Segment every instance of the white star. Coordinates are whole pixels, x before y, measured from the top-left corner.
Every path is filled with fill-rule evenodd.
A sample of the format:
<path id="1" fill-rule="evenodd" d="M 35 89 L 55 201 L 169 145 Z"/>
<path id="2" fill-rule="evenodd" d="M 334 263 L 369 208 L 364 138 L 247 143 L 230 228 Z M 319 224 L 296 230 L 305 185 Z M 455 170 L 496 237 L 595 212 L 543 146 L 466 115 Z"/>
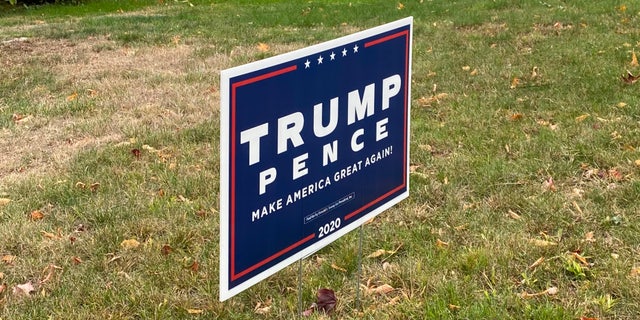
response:
<path id="1" fill-rule="evenodd" d="M 330 56 L 330 60 L 335 60 L 335 53 L 333 52 L 331 52 Z"/>
<path id="2" fill-rule="evenodd" d="M 356 44 L 353 49 L 354 53 L 357 53 L 359 48 Z"/>
<path id="3" fill-rule="evenodd" d="M 347 55 L 347 51 L 345 47 L 344 49 L 343 47 L 342 54 L 343 57 Z"/>
<path id="4" fill-rule="evenodd" d="M 310 67 L 310 61 L 309 62 L 308 58 L 304 64 L 305 64 L 305 69 Z"/>
<path id="5" fill-rule="evenodd" d="M 323 60 L 323 57 L 320 55 L 318 59 L 317 58 L 318 64 L 322 64 Z"/>

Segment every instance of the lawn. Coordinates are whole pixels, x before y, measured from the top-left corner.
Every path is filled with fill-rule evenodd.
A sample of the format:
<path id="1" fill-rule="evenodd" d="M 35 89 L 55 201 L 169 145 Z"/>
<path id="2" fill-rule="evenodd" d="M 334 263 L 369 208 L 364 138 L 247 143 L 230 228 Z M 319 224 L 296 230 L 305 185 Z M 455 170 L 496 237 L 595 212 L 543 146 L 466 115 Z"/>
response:
<path id="1" fill-rule="evenodd" d="M 304 308 L 314 303 L 318 288 L 334 289 L 339 304 L 330 316 L 314 313 L 310 319 L 635 319 L 640 312 L 640 86 L 629 74 L 640 75 L 635 49 L 640 51 L 640 3 L 603 1 L 423 0 L 207 1 L 140 0 L 118 1 L 94 0 L 81 5 L 51 5 L 24 8 L 0 4 L 0 319 L 294 319 L 298 314 L 298 265 L 293 265 L 227 301 L 218 302 L 219 70 L 284 53 L 405 17 L 414 16 L 410 197 L 363 226 L 362 277 L 358 279 L 358 232 L 352 232 L 302 262 Z"/>

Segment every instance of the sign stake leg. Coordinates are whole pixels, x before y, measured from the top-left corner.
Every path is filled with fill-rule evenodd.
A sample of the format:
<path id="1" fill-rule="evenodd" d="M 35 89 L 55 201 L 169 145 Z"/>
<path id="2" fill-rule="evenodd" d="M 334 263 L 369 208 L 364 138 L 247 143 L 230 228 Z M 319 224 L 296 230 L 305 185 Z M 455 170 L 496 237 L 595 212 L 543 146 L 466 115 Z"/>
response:
<path id="1" fill-rule="evenodd" d="M 303 311 L 302 286 L 302 259 L 299 259 L 298 264 L 298 317 L 300 318 L 304 317 L 302 315 Z"/>
<path id="2" fill-rule="evenodd" d="M 356 277 L 356 310 L 357 312 L 360 308 L 360 284 L 362 276 L 362 253 L 363 231 L 363 225 L 360 225 L 359 229 L 358 254 L 358 269 Z"/>

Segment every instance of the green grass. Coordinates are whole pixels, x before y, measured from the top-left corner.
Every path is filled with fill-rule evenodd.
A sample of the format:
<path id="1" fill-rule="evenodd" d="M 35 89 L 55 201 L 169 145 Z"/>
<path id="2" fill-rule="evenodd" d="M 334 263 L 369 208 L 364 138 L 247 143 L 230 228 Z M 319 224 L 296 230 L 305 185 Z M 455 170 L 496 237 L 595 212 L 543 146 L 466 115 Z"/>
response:
<path id="1" fill-rule="evenodd" d="M 326 40 L 411 15 L 415 18 L 413 56 L 412 154 L 411 197 L 364 226 L 363 253 L 400 248 L 392 257 L 363 258 L 361 285 L 372 287 L 387 284 L 396 289 L 385 295 L 361 293 L 361 308 L 356 310 L 356 278 L 358 267 L 358 233 L 354 231 L 302 262 L 304 307 L 314 302 L 317 288 L 334 288 L 339 300 L 335 319 L 577 319 L 584 317 L 604 319 L 634 319 L 640 311 L 638 243 L 640 239 L 640 169 L 639 84 L 626 85 L 619 78 L 628 70 L 636 74 L 640 68 L 630 65 L 632 52 L 640 50 L 637 40 L 640 7 L 632 3 L 580 1 L 401 1 L 405 8 L 391 1 L 96 1 L 77 6 L 45 6 L 4 10 L 0 15 L 0 42 L 23 36 L 31 39 L 23 44 L 0 45 L 3 58 L 0 78 L 0 136 L 3 140 L 0 168 L 0 197 L 13 200 L 0 208 L 0 257 L 16 257 L 0 264 L 0 319 L 180 319 L 184 318 L 293 319 L 298 309 L 297 265 L 291 266 L 224 303 L 218 302 L 218 70 Z M 11 289 L 30 280 L 37 289 L 30 297 L 18 297 Z M 257 304 L 272 306 L 265 316 L 253 312 Z M 557 294 L 522 297 L 556 287 Z M 274 49 L 264 53 L 255 48 L 260 41 Z M 124 249 L 123 241 L 134 239 L 141 245 Z M 36 209 L 45 215 L 42 220 L 29 219 Z M 13 115 L 32 116 L 30 121 L 14 121 Z M 571 253 L 578 252 L 590 265 L 585 265 Z"/>

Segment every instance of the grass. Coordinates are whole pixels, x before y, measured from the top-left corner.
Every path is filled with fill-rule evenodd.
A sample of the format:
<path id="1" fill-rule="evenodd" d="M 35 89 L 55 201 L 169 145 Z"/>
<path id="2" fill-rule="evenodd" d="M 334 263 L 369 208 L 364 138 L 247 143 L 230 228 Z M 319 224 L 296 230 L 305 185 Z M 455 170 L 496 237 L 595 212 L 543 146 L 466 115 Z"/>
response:
<path id="1" fill-rule="evenodd" d="M 405 319 L 412 318 L 634 319 L 639 312 L 639 256 L 640 140 L 637 84 L 624 84 L 619 78 L 628 70 L 638 74 L 640 67 L 631 64 L 633 52 L 640 49 L 636 39 L 640 8 L 636 4 L 586 1 L 403 1 L 360 1 L 279 2 L 275 1 L 95 1 L 78 6 L 53 5 L 5 10 L 0 14 L 0 42 L 26 36 L 29 40 L 0 44 L 0 198 L 12 200 L 0 207 L 0 258 L 0 319 L 171 319 L 175 318 L 290 319 L 298 312 L 297 266 L 291 266 L 223 304 L 218 302 L 218 72 L 222 69 L 303 47 L 410 15 L 414 16 L 411 197 L 364 226 L 363 256 L 382 248 L 397 253 L 363 260 L 361 309 L 355 310 L 358 232 L 347 235 L 303 262 L 305 307 L 314 301 L 317 288 L 334 288 L 340 302 L 333 318 Z M 12 293 L 15 286 L 31 282 L 36 289 L 28 298 Z M 363 293 L 386 283 L 395 289 L 387 294 Z M 257 305 L 271 307 L 265 315 L 254 312 Z M 272 48 L 266 53 L 256 49 L 261 41 Z"/>

